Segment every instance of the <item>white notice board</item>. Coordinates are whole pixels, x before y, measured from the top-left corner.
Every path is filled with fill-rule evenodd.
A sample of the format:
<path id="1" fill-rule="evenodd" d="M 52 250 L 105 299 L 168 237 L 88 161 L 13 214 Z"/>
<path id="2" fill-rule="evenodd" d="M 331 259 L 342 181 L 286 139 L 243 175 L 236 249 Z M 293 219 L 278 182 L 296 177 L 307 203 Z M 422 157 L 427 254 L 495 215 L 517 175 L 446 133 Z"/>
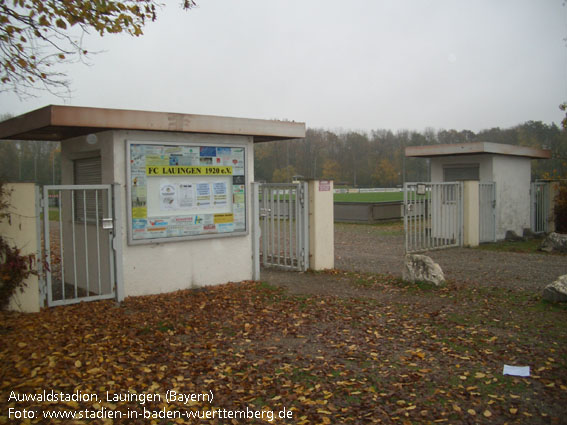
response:
<path id="1" fill-rule="evenodd" d="M 233 236 L 247 234 L 246 215 L 246 146 L 208 146 L 177 144 L 164 144 L 128 141 L 127 146 L 127 155 L 129 244 L 176 241 L 187 239 L 210 237 Z"/>

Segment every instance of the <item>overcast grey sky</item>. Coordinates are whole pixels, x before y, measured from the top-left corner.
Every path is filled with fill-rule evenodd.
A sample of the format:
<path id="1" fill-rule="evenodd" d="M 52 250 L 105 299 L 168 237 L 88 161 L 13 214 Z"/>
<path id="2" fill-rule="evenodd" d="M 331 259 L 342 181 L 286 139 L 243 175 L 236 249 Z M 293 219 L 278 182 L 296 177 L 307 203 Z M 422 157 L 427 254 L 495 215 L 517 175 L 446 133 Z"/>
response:
<path id="1" fill-rule="evenodd" d="M 123 36 L 88 37 L 85 42 L 87 49 L 106 51 L 91 58 L 91 66 L 77 64 L 61 66 L 72 78 L 73 97 L 64 103 L 74 105 L 304 121 L 310 127 L 368 130 L 379 128 L 422 130 L 427 127 L 477 130 L 493 127 L 509 127 L 530 120 L 559 123 L 562 115 L 557 106 L 567 99 L 567 9 L 561 0 L 313 0 L 197 0 L 199 8 L 183 13 L 177 0 L 164 0 L 167 4 L 158 17 L 158 21 L 146 27 L 145 35 L 139 38 Z M 0 113 L 20 114 L 49 104 L 63 104 L 63 100 L 47 94 L 37 98 L 21 100 L 11 94 L 0 94 Z"/>

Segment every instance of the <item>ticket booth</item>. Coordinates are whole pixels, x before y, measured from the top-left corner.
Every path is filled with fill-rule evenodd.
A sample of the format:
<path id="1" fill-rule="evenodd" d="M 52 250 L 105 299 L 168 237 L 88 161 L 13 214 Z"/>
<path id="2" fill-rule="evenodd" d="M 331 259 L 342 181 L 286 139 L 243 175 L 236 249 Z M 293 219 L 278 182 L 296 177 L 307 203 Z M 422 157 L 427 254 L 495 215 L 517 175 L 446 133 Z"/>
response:
<path id="1" fill-rule="evenodd" d="M 480 204 L 477 208 L 480 222 L 481 242 L 483 241 L 483 233 L 492 231 L 493 235 L 484 240 L 499 240 L 504 238 L 507 231 L 513 231 L 521 235 L 523 230 L 531 227 L 530 211 L 531 161 L 535 159 L 546 159 L 551 157 L 551 152 L 545 149 L 485 142 L 473 142 L 469 143 L 417 146 L 407 147 L 404 154 L 408 157 L 430 158 L 431 183 L 442 183 L 468 181 L 478 182 Z M 454 194 L 450 193 L 446 201 L 438 203 L 439 208 L 455 208 Z"/>
<path id="2" fill-rule="evenodd" d="M 48 241 L 57 240 L 49 245 L 52 277 L 46 296 L 49 306 L 92 299 L 112 298 L 121 299 L 126 296 L 152 294 L 227 282 L 253 279 L 252 244 L 251 183 L 254 179 L 254 143 L 306 137 L 304 123 L 185 114 L 63 106 L 49 106 L 0 123 L 0 139 L 51 141 L 61 141 L 62 185 L 44 187 L 44 193 L 57 198 L 57 206 L 50 206 L 44 226 Z"/>

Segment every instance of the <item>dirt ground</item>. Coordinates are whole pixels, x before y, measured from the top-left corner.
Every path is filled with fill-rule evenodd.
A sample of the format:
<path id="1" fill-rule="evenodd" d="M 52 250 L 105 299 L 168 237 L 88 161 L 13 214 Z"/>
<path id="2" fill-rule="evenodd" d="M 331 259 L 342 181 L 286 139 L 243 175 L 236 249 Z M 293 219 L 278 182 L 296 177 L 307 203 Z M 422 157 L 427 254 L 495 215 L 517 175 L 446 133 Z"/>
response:
<path id="1" fill-rule="evenodd" d="M 567 256 L 489 251 L 466 248 L 452 248 L 424 253 L 439 263 L 443 270 L 447 279 L 460 283 L 474 282 L 479 284 L 507 288 L 518 288 L 538 292 L 558 277 L 567 273 Z M 363 273 L 384 274 L 401 277 L 404 257 L 404 239 L 403 226 L 398 223 L 390 225 L 374 225 L 344 224 L 336 223 L 335 228 L 335 267 L 340 270 Z M 292 293 L 324 294 L 329 292 L 331 284 L 334 294 L 348 296 L 351 291 L 356 291 L 357 295 L 361 295 L 360 288 L 354 289 L 348 285 L 344 285 L 349 278 L 342 275 L 336 279 L 329 279 L 329 275 L 320 275 L 311 273 L 301 274 L 291 274 L 267 269 L 262 271 L 262 279 L 286 287 Z M 376 291 L 369 291 L 370 296 L 376 296 Z"/>

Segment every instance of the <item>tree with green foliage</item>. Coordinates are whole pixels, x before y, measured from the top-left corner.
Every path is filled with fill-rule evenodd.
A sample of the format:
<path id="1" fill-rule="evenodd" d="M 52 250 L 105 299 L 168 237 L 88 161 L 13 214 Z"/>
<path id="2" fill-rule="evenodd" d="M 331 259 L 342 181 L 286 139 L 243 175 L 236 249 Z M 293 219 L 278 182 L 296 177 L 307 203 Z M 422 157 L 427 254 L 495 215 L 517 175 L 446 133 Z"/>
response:
<path id="1" fill-rule="evenodd" d="M 64 74 L 54 69 L 55 65 L 64 62 L 83 60 L 89 53 L 82 43 L 83 35 L 92 31 L 100 35 L 125 33 L 134 36 L 141 36 L 146 22 L 157 20 L 157 10 L 163 5 L 155 0 L 79 0 L 67 1 L 23 0 L 0 0 L 0 78 L 1 84 L 0 91 L 10 91 L 22 95 L 30 95 L 41 87 L 60 96 L 69 89 L 69 81 Z M 195 6 L 194 0 L 181 0 L 181 6 L 185 11 Z"/>

